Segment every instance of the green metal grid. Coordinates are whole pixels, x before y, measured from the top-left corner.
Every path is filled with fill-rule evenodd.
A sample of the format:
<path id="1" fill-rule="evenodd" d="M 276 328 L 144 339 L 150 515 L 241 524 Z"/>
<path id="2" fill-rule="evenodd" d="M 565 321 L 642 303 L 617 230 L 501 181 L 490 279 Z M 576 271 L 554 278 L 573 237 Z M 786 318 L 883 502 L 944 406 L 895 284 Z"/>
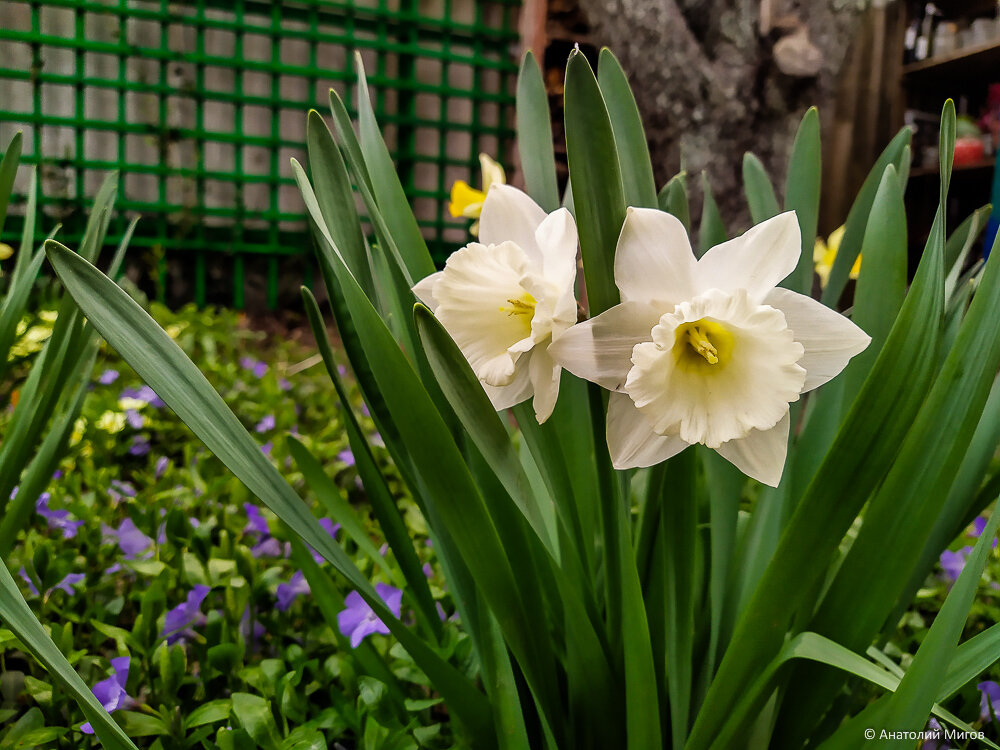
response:
<path id="1" fill-rule="evenodd" d="M 360 51 L 375 92 L 375 110 L 428 243 L 439 261 L 467 239 L 466 221 L 451 219 L 444 205 L 456 178 L 479 184 L 479 151 L 505 157 L 512 139 L 517 0 L 370 0 L 366 2 L 223 0 L 0 0 L 0 143 L 6 143 L 17 128 L 25 131 L 25 162 L 40 165 L 40 206 L 47 219 L 38 227 L 39 239 L 59 220 L 64 241 L 78 241 L 86 208 L 107 171 L 120 169 L 120 209 L 144 216 L 134 243 L 154 273 L 153 291 L 168 302 L 182 302 L 167 292 L 177 274 L 189 280 L 187 295 L 201 306 L 210 301 L 244 307 L 249 263 L 265 277 L 267 306 L 278 305 L 281 274 L 291 268 L 293 257 L 310 252 L 304 213 L 288 168 L 289 156 L 304 160 L 305 114 L 312 107 L 328 112 L 327 89 L 334 86 L 350 105 L 354 98 L 353 53 Z M 2 240 L 10 242 L 19 237 L 17 222 L 8 222 Z M 296 263 L 311 284 L 312 263 Z M 123 232 L 127 221 L 121 216 L 111 231 Z M 220 279 L 230 294 L 218 295 Z"/>

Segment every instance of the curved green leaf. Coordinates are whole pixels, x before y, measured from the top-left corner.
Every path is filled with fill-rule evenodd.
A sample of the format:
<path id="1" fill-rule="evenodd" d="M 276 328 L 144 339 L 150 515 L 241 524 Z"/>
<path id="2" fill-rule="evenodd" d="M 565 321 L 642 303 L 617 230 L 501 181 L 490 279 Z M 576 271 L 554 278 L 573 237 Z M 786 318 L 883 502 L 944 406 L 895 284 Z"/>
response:
<path id="1" fill-rule="evenodd" d="M 745 193 L 753 222 L 758 224 L 780 213 L 780 208 L 770 179 L 763 164 L 757 156 L 747 151 L 743 159 L 742 170 Z"/>
<path id="2" fill-rule="evenodd" d="M 528 50 L 522 60 L 517 80 L 516 99 L 516 119 L 518 148 L 526 192 L 549 214 L 560 207 L 555 164 L 550 110 L 545 86 L 540 67 L 532 52 Z"/>
<path id="3" fill-rule="evenodd" d="M 802 118 L 794 140 L 788 166 L 784 191 L 784 209 L 795 210 L 801 233 L 802 252 L 796 268 L 791 275 L 782 282 L 782 286 L 807 295 L 811 292 L 813 277 L 813 247 L 817 232 L 821 183 L 822 160 L 819 116 L 816 107 L 810 107 Z"/>

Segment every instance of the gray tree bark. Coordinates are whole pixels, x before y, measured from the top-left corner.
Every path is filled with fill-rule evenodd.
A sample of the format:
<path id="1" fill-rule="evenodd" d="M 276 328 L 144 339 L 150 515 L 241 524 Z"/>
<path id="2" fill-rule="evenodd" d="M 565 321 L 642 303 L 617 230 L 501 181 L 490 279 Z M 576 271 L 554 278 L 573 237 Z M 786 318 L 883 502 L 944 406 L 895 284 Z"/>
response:
<path id="1" fill-rule="evenodd" d="M 818 105 L 822 119 L 824 106 L 832 102 L 838 74 L 866 1 L 862 0 L 578 0 L 591 28 L 591 40 L 612 49 L 629 75 L 645 125 L 658 186 L 681 169 L 688 171 L 689 194 L 700 196 L 699 173 L 706 171 L 731 234 L 749 225 L 749 216 L 742 190 L 741 164 L 744 151 L 752 151 L 765 163 L 780 196 L 789 151 L 799 121 L 809 106 Z M 693 199 L 692 213 L 700 213 L 700 200 Z"/>

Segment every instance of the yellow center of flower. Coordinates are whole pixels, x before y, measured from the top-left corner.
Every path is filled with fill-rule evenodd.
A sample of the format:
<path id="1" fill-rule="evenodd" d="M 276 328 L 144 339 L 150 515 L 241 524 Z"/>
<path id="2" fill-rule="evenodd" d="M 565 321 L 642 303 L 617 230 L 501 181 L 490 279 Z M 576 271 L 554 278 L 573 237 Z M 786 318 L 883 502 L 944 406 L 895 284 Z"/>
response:
<path id="1" fill-rule="evenodd" d="M 531 332 L 531 321 L 534 315 L 536 300 L 529 292 L 523 292 L 519 297 L 506 299 L 506 305 L 500 307 L 499 311 L 510 318 L 516 318 L 521 321 L 525 329 L 525 337 Z"/>
<path id="2" fill-rule="evenodd" d="M 710 373 L 722 369 L 730 358 L 734 342 L 734 338 L 730 331 L 718 322 L 705 318 L 681 324 L 675 331 L 675 342 L 672 349 L 676 364 L 680 369 L 690 372 Z"/>

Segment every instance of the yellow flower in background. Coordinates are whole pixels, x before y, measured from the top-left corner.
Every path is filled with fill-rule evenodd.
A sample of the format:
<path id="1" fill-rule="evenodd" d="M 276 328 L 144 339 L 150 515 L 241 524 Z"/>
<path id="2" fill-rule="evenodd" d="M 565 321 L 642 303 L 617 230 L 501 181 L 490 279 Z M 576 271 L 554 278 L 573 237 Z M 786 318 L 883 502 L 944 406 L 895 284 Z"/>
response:
<path id="1" fill-rule="evenodd" d="M 479 230 L 479 219 L 487 193 L 493 184 L 506 184 L 505 173 L 502 166 L 485 153 L 481 153 L 479 157 L 482 171 L 482 190 L 477 190 L 461 179 L 456 181 L 452 187 L 449 206 L 449 211 L 454 218 L 462 216 L 478 220 L 469 228 L 472 234 L 478 236 Z"/>
<path id="2" fill-rule="evenodd" d="M 825 288 L 845 231 L 845 226 L 841 225 L 829 235 L 825 242 L 821 237 L 817 237 L 814 247 L 814 267 L 820 279 L 821 286 Z M 857 279 L 860 271 L 862 258 L 860 252 L 850 272 L 850 279 Z"/>
<path id="3" fill-rule="evenodd" d="M 74 423 L 73 431 L 70 440 L 70 445 L 75 445 L 81 441 L 85 433 L 87 425 L 87 420 L 83 417 L 78 417 Z"/>
<path id="4" fill-rule="evenodd" d="M 104 431 L 113 434 L 119 432 L 124 428 L 126 421 L 126 414 L 119 412 L 105 411 L 97 421 L 95 426 Z"/>
<path id="5" fill-rule="evenodd" d="M 9 258 L 13 255 L 14 251 L 12 247 L 5 243 L 0 242 L 0 260 L 5 260 Z"/>

